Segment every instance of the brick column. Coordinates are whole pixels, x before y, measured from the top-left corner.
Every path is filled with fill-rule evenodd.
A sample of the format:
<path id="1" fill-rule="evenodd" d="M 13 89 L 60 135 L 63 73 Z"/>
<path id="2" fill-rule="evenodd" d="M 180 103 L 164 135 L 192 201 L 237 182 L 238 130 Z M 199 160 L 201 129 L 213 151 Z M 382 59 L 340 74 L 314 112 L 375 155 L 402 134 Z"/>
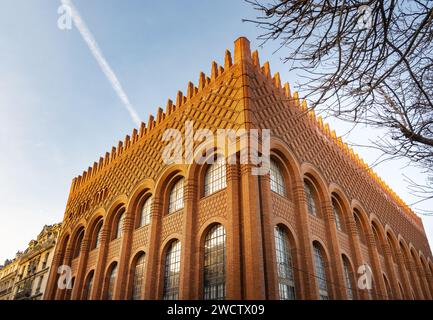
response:
<path id="1" fill-rule="evenodd" d="M 161 271 L 161 262 L 159 258 L 160 252 L 160 239 L 163 210 L 160 195 L 153 195 L 150 218 L 148 241 L 148 248 L 150 248 L 146 254 L 146 265 L 144 282 L 145 284 L 143 295 L 143 299 L 160 299 L 159 285 L 160 279 L 159 275 Z"/>
<path id="2" fill-rule="evenodd" d="M 259 176 L 261 205 L 263 229 L 262 228 L 264 244 L 264 255 L 265 259 L 264 262 L 266 281 L 267 299 L 272 299 L 279 300 L 279 291 L 277 270 L 276 265 L 276 261 L 274 231 L 274 227 L 272 223 L 272 203 L 270 185 L 270 177 L 268 173 L 267 175 Z"/>
<path id="3" fill-rule="evenodd" d="M 344 289 L 345 285 L 345 281 L 343 269 L 342 258 L 340 253 L 339 242 L 336 225 L 335 218 L 331 201 L 327 198 L 326 200 L 322 202 L 322 207 L 321 207 L 323 216 L 326 226 L 327 230 L 328 242 L 328 247 L 330 251 L 330 265 L 331 273 L 333 277 L 333 282 L 337 285 L 332 287 L 334 294 L 333 296 L 337 299 L 348 300 L 347 291 Z"/>
<path id="4" fill-rule="evenodd" d="M 407 262 L 408 270 L 412 279 L 413 288 L 415 292 L 416 298 L 420 300 L 424 299 L 423 293 L 421 287 L 419 280 L 418 274 L 417 273 L 417 269 L 415 263 L 411 257 L 409 256 L 407 257 L 405 257 L 405 258 Z"/>
<path id="5" fill-rule="evenodd" d="M 424 280 L 428 285 L 430 292 L 430 299 L 433 299 L 433 277 L 427 265 L 425 269 L 424 268 L 424 273 L 423 273 L 425 278 Z"/>
<path id="6" fill-rule="evenodd" d="M 98 300 L 102 299 L 102 293 L 104 282 L 106 263 L 107 254 L 108 250 L 109 238 L 109 227 L 106 220 L 101 231 L 101 237 L 99 245 L 98 260 L 95 272 L 93 284 L 92 295 L 92 300 Z"/>
<path id="7" fill-rule="evenodd" d="M 258 299 L 266 299 L 266 291 L 263 247 L 263 238 L 261 228 L 261 215 L 260 211 L 258 177 L 251 174 L 251 164 L 241 164 L 241 184 L 242 210 L 242 240 L 243 272 L 244 294 L 244 299 L 251 300 Z"/>
<path id="8" fill-rule="evenodd" d="M 227 247 L 226 252 L 227 259 L 226 264 L 226 298 L 232 300 L 238 300 L 242 299 L 242 284 L 241 261 L 241 229 L 240 222 L 241 220 L 239 187 L 239 170 L 238 165 L 227 165 L 227 174 L 226 178 L 227 182 L 227 219 L 228 223 L 226 233 L 226 243 Z"/>
<path id="9" fill-rule="evenodd" d="M 64 258 L 63 263 L 65 265 L 71 266 L 72 248 L 72 241 L 70 241 L 66 249 Z M 68 289 L 64 289 L 62 290 L 58 289 L 56 293 L 56 300 L 64 300 L 66 295 L 67 290 L 70 290 Z"/>
<path id="10" fill-rule="evenodd" d="M 429 291 L 429 286 L 427 282 L 426 276 L 424 272 L 423 268 L 420 262 L 420 260 L 416 260 L 418 261 L 415 261 L 416 266 L 415 267 L 417 271 L 419 282 L 420 280 L 420 284 L 423 290 L 424 298 L 427 300 L 432 300 L 432 298 Z"/>
<path id="11" fill-rule="evenodd" d="M 72 300 L 80 300 L 82 296 L 83 289 L 83 285 L 85 280 L 86 273 L 86 269 L 88 257 L 90 242 L 90 234 L 88 234 L 90 230 L 86 228 L 86 233 L 83 239 L 81 244 L 79 260 L 78 264 L 77 275 L 75 280 L 74 287 L 72 293 Z"/>
<path id="12" fill-rule="evenodd" d="M 195 212 L 197 212 L 197 188 L 194 178 L 185 179 L 184 192 L 184 212 L 181 241 L 181 267 L 180 272 L 181 276 L 179 286 L 179 298 L 184 300 L 188 299 L 199 298 L 197 297 L 193 297 L 193 285 L 192 280 L 196 278 L 196 265 L 194 257 L 196 251 L 194 237 L 195 233 L 196 217 Z"/>
<path id="13" fill-rule="evenodd" d="M 122 234 L 120 254 L 117 276 L 114 295 L 114 300 L 122 300 L 127 299 L 127 285 L 129 273 L 129 266 L 133 235 L 134 225 L 134 215 L 132 211 L 127 211 L 124 218 L 122 228 Z"/>
<path id="14" fill-rule="evenodd" d="M 411 299 L 412 297 L 410 282 L 406 267 L 405 260 L 400 248 L 398 248 L 396 254 L 398 266 L 399 267 L 400 279 L 401 279 L 403 288 L 408 299 Z"/>
<path id="15" fill-rule="evenodd" d="M 300 253 L 298 256 L 300 264 L 299 268 L 304 272 L 300 272 L 300 277 L 304 286 L 304 291 L 300 299 L 314 300 L 319 299 L 319 294 L 316 283 L 314 261 L 313 262 L 312 241 L 310 235 L 309 218 L 307 210 L 307 203 L 303 183 L 300 177 L 295 177 L 295 180 L 293 190 L 293 195 L 295 206 L 295 212 L 297 212 L 297 228 L 300 248 L 296 251 Z"/>
<path id="16" fill-rule="evenodd" d="M 360 290 L 357 285 L 357 275 L 358 275 L 357 271 L 360 266 L 364 264 L 364 261 L 362 256 L 360 244 L 360 240 L 358 236 L 357 226 L 352 213 L 346 215 L 347 224 L 347 228 L 349 236 L 353 262 L 354 264 L 354 272 L 355 282 L 356 288 L 353 289 L 357 292 L 358 299 L 368 300 L 369 296 L 367 290 Z"/>
<path id="17" fill-rule="evenodd" d="M 376 299 L 381 300 L 386 299 L 387 295 L 386 287 L 384 282 L 383 273 L 380 262 L 380 260 L 374 235 L 371 227 L 367 227 L 366 234 L 368 250 L 369 251 L 371 266 L 373 273 L 373 285 L 375 288 L 374 292 L 376 293 Z"/>
<path id="18" fill-rule="evenodd" d="M 388 298 L 391 299 L 404 299 L 404 297 L 402 297 L 399 289 L 397 277 L 394 265 L 393 257 L 391 249 L 387 241 L 386 240 L 383 244 L 383 249 L 385 257 L 384 256 L 387 270 L 387 274 L 390 281 L 390 285 L 393 293 L 393 296 Z"/>

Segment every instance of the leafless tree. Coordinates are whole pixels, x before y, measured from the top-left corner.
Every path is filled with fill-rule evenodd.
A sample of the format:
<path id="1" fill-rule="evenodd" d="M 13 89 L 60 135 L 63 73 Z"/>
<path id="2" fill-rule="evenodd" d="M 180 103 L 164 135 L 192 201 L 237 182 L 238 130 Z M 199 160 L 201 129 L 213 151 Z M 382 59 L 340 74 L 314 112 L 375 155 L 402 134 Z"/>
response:
<path id="1" fill-rule="evenodd" d="M 285 0 L 269 2 L 257 0 L 247 0 L 258 12 L 257 17 L 244 20 L 257 24 L 263 31 L 259 37 L 265 45 L 268 41 L 279 41 L 280 50 L 288 49 L 283 61 L 292 63 L 290 68 L 302 70 L 301 92 L 308 101 L 311 107 L 319 110 L 323 114 L 354 123 L 385 129 L 386 134 L 375 141 L 373 147 L 380 148 L 386 159 L 403 157 L 425 169 L 427 180 L 421 184 L 411 180 L 411 191 L 423 199 L 433 198 L 433 32 L 433 0 L 388 1 L 380 0 L 363 1 L 353 0 Z"/>

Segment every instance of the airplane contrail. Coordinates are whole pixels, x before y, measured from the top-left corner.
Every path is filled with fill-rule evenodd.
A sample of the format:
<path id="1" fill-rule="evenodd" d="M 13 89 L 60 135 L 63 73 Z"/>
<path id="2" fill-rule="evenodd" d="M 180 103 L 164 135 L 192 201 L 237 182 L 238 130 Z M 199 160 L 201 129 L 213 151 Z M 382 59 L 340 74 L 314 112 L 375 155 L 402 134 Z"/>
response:
<path id="1" fill-rule="evenodd" d="M 75 7 L 70 0 L 61 0 L 62 4 L 69 7 L 73 22 L 77 28 L 103 72 L 109 81 L 112 87 L 116 93 L 136 125 L 140 127 L 141 120 L 133 106 L 132 106 L 117 77 L 113 71 L 104 57 L 96 41 L 83 20 L 80 15 L 78 11 Z"/>

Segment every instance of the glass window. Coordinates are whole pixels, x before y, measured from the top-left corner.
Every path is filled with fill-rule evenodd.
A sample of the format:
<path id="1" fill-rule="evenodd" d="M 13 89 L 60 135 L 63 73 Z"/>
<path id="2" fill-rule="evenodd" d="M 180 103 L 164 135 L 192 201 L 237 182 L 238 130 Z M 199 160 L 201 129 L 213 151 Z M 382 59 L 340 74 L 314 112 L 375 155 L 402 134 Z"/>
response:
<path id="1" fill-rule="evenodd" d="M 224 300 L 226 295 L 225 278 L 226 245 L 226 238 L 225 229 L 220 223 L 211 229 L 206 236 L 204 248 L 204 300 Z"/>
<path id="2" fill-rule="evenodd" d="M 116 231 L 113 239 L 116 239 L 121 237 L 123 232 L 123 225 L 125 214 L 122 212 L 118 217 L 116 228 Z"/>
<path id="3" fill-rule="evenodd" d="M 315 270 L 320 298 L 322 300 L 328 300 L 329 298 L 327 286 L 327 281 L 326 277 L 325 264 L 320 246 L 316 243 L 315 242 L 314 246 Z"/>
<path id="4" fill-rule="evenodd" d="M 361 223 L 357 214 L 354 214 L 354 218 L 356 226 L 357 233 L 359 238 L 362 243 L 365 243 L 365 240 L 363 230 Z"/>
<path id="5" fill-rule="evenodd" d="M 116 279 L 117 275 L 117 264 L 115 264 L 111 269 L 108 280 L 107 300 L 112 300 L 114 296 L 114 292 Z"/>
<path id="6" fill-rule="evenodd" d="M 346 293 L 349 300 L 353 300 L 353 292 L 352 285 L 350 268 L 348 260 L 344 257 L 343 258 L 344 273 L 345 279 Z"/>
<path id="7" fill-rule="evenodd" d="M 150 223 L 150 219 L 152 202 L 152 197 L 148 197 L 145 201 L 142 208 L 141 217 L 140 226 L 144 226 L 149 224 Z"/>
<path id="8" fill-rule="evenodd" d="M 205 196 L 209 195 L 213 193 L 226 187 L 226 168 L 225 159 L 218 159 L 216 162 L 210 165 L 206 172 L 205 179 Z"/>
<path id="9" fill-rule="evenodd" d="M 278 273 L 279 288 L 280 300 L 295 300 L 295 289 L 293 269 L 292 259 L 291 254 L 291 250 L 289 240 L 287 233 L 282 227 L 276 226 L 274 230 L 275 245 L 276 251 L 277 275 Z"/>
<path id="10" fill-rule="evenodd" d="M 283 196 L 287 195 L 286 194 L 286 189 L 282 172 L 279 165 L 273 160 L 271 158 L 270 165 L 270 187 L 271 191 L 275 192 Z"/>
<path id="11" fill-rule="evenodd" d="M 182 177 L 172 188 L 169 198 L 169 213 L 172 213 L 183 208 L 184 206 L 183 195 L 184 197 L 184 180 Z"/>
<path id="12" fill-rule="evenodd" d="M 139 258 L 137 260 L 135 264 L 134 273 L 133 283 L 132 294 L 132 299 L 135 300 L 139 300 L 141 299 L 141 295 L 144 282 L 145 259 L 145 254 L 141 254 Z"/>
<path id="13" fill-rule="evenodd" d="M 79 256 L 81 252 L 81 248 L 84 236 L 84 230 L 81 230 L 77 238 L 77 240 L 74 254 L 74 258 L 80 257 Z"/>
<path id="14" fill-rule="evenodd" d="M 164 287 L 163 294 L 163 300 L 177 300 L 179 297 L 179 291 L 180 269 L 181 245 L 180 241 L 176 240 L 171 243 L 167 251 L 165 259 Z"/>
<path id="15" fill-rule="evenodd" d="M 315 201 L 313 188 L 309 182 L 307 181 L 304 182 L 304 187 L 306 196 L 308 212 L 313 215 L 316 216 L 317 216 L 316 205 Z"/>
<path id="16" fill-rule="evenodd" d="M 335 200 L 332 203 L 333 207 L 333 211 L 335 220 L 335 222 L 337 230 L 342 231 L 341 218 L 339 205 L 337 204 Z"/>
<path id="17" fill-rule="evenodd" d="M 83 293 L 83 300 L 89 300 L 90 296 L 91 298 L 91 293 L 93 285 L 94 272 L 92 270 L 87 279 L 87 281 L 85 287 L 85 289 Z"/>
<path id="18" fill-rule="evenodd" d="M 102 231 L 103 223 L 104 222 L 100 221 L 95 229 L 95 237 L 93 249 L 95 249 L 99 247 L 101 241 Z"/>

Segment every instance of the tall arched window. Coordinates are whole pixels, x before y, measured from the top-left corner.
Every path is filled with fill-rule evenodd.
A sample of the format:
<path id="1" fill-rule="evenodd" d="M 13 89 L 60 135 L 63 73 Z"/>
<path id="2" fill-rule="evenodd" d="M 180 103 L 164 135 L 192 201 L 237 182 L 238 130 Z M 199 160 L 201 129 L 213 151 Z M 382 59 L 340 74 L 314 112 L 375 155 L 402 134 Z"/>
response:
<path id="1" fill-rule="evenodd" d="M 86 281 L 83 293 L 83 300 L 88 300 L 90 299 L 93 285 L 94 273 L 93 269 L 89 274 Z"/>
<path id="2" fill-rule="evenodd" d="M 150 219 L 152 202 L 152 197 L 148 197 L 145 201 L 143 205 L 141 213 L 140 226 L 144 226 L 149 224 L 150 223 Z"/>
<path id="3" fill-rule="evenodd" d="M 135 264 L 133 270 L 133 280 L 132 295 L 132 299 L 135 300 L 140 300 L 141 298 L 142 291 L 144 282 L 144 275 L 146 258 L 144 253 L 141 253 L 137 260 L 136 259 Z"/>
<path id="4" fill-rule="evenodd" d="M 354 299 L 352 286 L 352 282 L 351 269 L 350 264 L 348 260 L 344 255 L 343 258 L 343 262 L 345 281 L 346 293 L 349 300 L 353 300 Z"/>
<path id="5" fill-rule="evenodd" d="M 112 300 L 114 296 L 114 292 L 116 279 L 117 275 L 117 263 L 115 263 L 110 269 L 110 270 L 107 276 L 107 295 L 106 293 L 107 300 Z"/>
<path id="6" fill-rule="evenodd" d="M 375 240 L 377 251 L 379 255 L 384 256 L 382 248 L 382 244 L 380 240 L 378 232 L 375 225 L 373 224 L 372 223 L 372 227 L 373 235 Z"/>
<path id="7" fill-rule="evenodd" d="M 294 278 L 293 265 L 291 253 L 291 249 L 288 235 L 286 231 L 280 226 L 276 226 L 274 230 L 275 245 L 276 251 L 276 256 L 277 270 L 279 286 L 279 295 L 281 300 L 295 300 L 295 285 Z"/>
<path id="8" fill-rule="evenodd" d="M 181 245 L 180 241 L 174 240 L 170 245 L 166 252 L 165 261 L 164 283 L 163 298 L 165 300 L 177 300 L 179 297 L 179 291 L 180 269 Z"/>
<path id="9" fill-rule="evenodd" d="M 226 163 L 224 157 L 217 160 L 207 168 L 205 176 L 205 187 L 204 192 L 205 196 L 209 195 L 226 187 Z"/>
<path id="10" fill-rule="evenodd" d="M 361 242 L 365 244 L 365 238 L 362 225 L 360 219 L 358 215 L 355 210 L 354 217 L 355 223 L 358 236 Z"/>
<path id="11" fill-rule="evenodd" d="M 84 236 L 84 229 L 81 229 L 79 233 L 77 238 L 75 247 L 74 252 L 74 258 L 80 257 L 79 256 L 81 252 L 81 249 Z"/>
<path id="12" fill-rule="evenodd" d="M 101 240 L 102 232 L 103 222 L 102 220 L 98 222 L 95 228 L 93 239 L 93 242 L 92 249 L 95 249 L 99 247 Z"/>
<path id="13" fill-rule="evenodd" d="M 315 193 L 312 184 L 307 180 L 305 180 L 304 183 L 304 187 L 307 203 L 307 208 L 309 213 L 315 216 L 317 216 L 316 202 L 315 197 Z"/>
<path id="14" fill-rule="evenodd" d="M 204 277 L 203 279 L 204 283 L 204 293 L 203 295 L 205 300 L 224 300 L 226 295 L 225 284 L 225 272 L 226 250 L 226 238 L 225 229 L 221 224 L 217 224 L 210 229 L 205 238 L 204 251 L 204 271 L 203 269 Z"/>
<path id="15" fill-rule="evenodd" d="M 271 191 L 275 192 L 280 195 L 285 196 L 286 196 L 286 188 L 282 171 L 279 165 L 275 160 L 271 159 L 270 164 L 270 187 Z"/>
<path id="16" fill-rule="evenodd" d="M 184 180 L 183 178 L 178 181 L 175 184 L 172 188 L 170 192 L 169 199 L 169 204 L 168 213 L 172 213 L 183 208 L 184 206 Z"/>
<path id="17" fill-rule="evenodd" d="M 115 226 L 115 230 L 113 238 L 113 240 L 121 237 L 123 232 L 123 227 L 125 214 L 124 213 L 124 209 L 122 209 L 122 211 L 118 214 Z"/>
<path id="18" fill-rule="evenodd" d="M 341 211 L 339 203 L 338 204 L 337 200 L 333 199 L 332 202 L 334 218 L 335 218 L 335 222 L 337 230 L 342 231 L 341 215 Z"/>
<path id="19" fill-rule="evenodd" d="M 325 261 L 323 257 L 322 250 L 320 246 L 316 241 L 313 246 L 314 250 L 314 254 L 316 279 L 318 285 L 319 295 L 321 300 L 328 300 L 329 298 L 328 290 L 327 285 L 327 279 L 325 265 Z"/>

